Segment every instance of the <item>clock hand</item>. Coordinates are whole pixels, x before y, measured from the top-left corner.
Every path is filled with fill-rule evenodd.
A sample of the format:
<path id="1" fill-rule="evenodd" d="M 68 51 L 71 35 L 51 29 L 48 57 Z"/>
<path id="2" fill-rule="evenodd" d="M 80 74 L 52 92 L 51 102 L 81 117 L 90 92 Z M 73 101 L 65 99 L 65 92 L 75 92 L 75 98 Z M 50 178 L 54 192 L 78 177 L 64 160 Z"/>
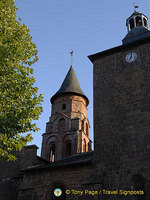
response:
<path id="1" fill-rule="evenodd" d="M 132 56 L 132 52 L 131 52 L 129 60 L 131 60 Z"/>

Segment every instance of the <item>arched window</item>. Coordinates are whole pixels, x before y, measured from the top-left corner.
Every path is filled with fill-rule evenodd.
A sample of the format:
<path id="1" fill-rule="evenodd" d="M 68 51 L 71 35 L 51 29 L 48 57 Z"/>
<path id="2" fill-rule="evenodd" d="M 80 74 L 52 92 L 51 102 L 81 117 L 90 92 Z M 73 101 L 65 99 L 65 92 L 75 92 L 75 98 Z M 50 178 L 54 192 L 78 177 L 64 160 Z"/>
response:
<path id="1" fill-rule="evenodd" d="M 147 20 L 144 18 L 143 17 L 144 25 L 147 29 L 148 28 L 147 25 Z"/>
<path id="2" fill-rule="evenodd" d="M 87 124 L 86 122 L 86 134 L 88 137 L 89 133 L 88 122 Z"/>
<path id="3" fill-rule="evenodd" d="M 63 131 L 65 128 L 65 119 L 61 118 L 58 122 L 58 129 L 59 131 Z"/>
<path id="4" fill-rule="evenodd" d="M 66 147 L 65 154 L 66 157 L 71 155 L 72 153 L 72 146 L 71 141 L 67 141 L 66 143 Z"/>
<path id="5" fill-rule="evenodd" d="M 51 143 L 50 148 L 50 161 L 53 162 L 55 161 L 55 143 Z"/>
<path id="6" fill-rule="evenodd" d="M 132 18 L 129 20 L 130 30 L 134 28 L 134 19 Z"/>
<path id="7" fill-rule="evenodd" d="M 83 139 L 83 152 L 86 152 L 86 141 L 87 140 Z"/>
<path id="8" fill-rule="evenodd" d="M 137 16 L 136 19 L 136 27 L 138 27 L 142 26 L 142 21 L 141 17 Z"/>

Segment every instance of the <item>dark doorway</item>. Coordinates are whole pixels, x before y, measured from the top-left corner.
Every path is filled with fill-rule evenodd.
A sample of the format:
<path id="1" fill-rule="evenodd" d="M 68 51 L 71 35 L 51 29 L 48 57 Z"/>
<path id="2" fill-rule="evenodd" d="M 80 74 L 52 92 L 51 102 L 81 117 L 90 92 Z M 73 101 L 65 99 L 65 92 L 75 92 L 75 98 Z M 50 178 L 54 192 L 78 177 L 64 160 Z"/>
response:
<path id="1" fill-rule="evenodd" d="M 71 141 L 68 141 L 66 144 L 66 150 L 65 155 L 66 157 L 71 155 L 72 153 L 71 154 L 72 150 L 72 146 Z"/>

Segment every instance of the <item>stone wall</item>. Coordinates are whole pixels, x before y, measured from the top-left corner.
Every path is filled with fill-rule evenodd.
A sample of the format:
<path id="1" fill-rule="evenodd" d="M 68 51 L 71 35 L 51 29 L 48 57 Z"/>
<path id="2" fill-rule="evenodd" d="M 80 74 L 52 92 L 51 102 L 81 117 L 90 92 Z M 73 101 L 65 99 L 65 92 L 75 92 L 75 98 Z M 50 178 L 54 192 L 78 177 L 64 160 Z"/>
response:
<path id="1" fill-rule="evenodd" d="M 114 48 L 101 53 L 97 54 L 95 60 L 93 57 L 94 71 L 94 128 L 95 160 L 96 160 L 95 173 L 102 172 L 105 176 L 104 187 L 108 189 L 118 189 L 118 188 L 131 190 L 136 188 L 139 181 L 142 186 L 140 187 L 145 187 L 145 194 L 150 200 L 150 40 L 142 40 L 141 42 L 137 42 L 127 45 Z M 137 60 L 131 63 L 125 62 L 125 56 L 130 52 L 135 52 L 137 55 Z M 134 179 L 136 175 L 138 182 Z"/>
<path id="2" fill-rule="evenodd" d="M 29 146 L 25 146 L 21 151 L 15 152 L 14 153 L 17 159 L 14 161 L 8 162 L 0 160 L 0 199 L 3 200 L 16 200 L 17 198 L 18 192 L 18 188 L 22 180 L 22 172 L 19 170 L 27 168 L 27 166 L 29 166 L 39 164 L 44 161 L 41 158 L 37 157 L 36 152 L 37 154 L 37 146 L 35 145 L 31 145 Z"/>
<path id="3" fill-rule="evenodd" d="M 69 157 L 63 160 L 57 161 L 55 163 L 46 165 L 41 165 L 29 168 L 24 171 L 23 172 L 23 178 L 22 182 L 20 186 L 18 199 L 16 200 L 48 200 L 53 199 L 53 200 L 57 199 L 66 200 L 74 200 L 78 199 L 82 200 L 83 199 L 85 200 L 85 196 L 78 195 L 73 192 L 74 191 L 83 191 L 83 190 L 91 188 L 92 187 L 89 187 L 91 183 L 91 178 L 93 175 L 93 165 L 91 161 L 91 160 L 87 158 L 92 156 L 92 152 L 90 153 L 86 153 L 75 155 L 69 158 Z M 63 192 L 63 195 L 59 198 L 54 196 L 54 189 L 56 189 L 57 188 L 61 188 Z M 91 197 L 86 195 L 87 198 L 91 200 L 92 196 Z M 66 189 L 68 192 L 68 194 L 66 194 Z"/>

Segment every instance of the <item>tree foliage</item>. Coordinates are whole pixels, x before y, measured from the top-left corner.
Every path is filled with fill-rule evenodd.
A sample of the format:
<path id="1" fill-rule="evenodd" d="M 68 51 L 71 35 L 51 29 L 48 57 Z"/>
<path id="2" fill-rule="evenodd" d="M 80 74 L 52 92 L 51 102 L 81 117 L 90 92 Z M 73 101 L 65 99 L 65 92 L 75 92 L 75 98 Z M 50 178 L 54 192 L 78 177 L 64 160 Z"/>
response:
<path id="1" fill-rule="evenodd" d="M 21 150 L 24 145 L 28 142 L 32 140 L 31 134 L 22 134 L 31 131 L 37 131 L 38 129 L 35 123 L 33 123 L 33 120 L 37 120 L 42 110 L 41 104 L 42 100 L 42 94 L 38 95 L 37 96 L 38 88 L 34 86 L 35 80 L 31 66 L 33 64 L 38 60 L 36 45 L 32 41 L 32 37 L 29 33 L 29 28 L 21 23 L 21 19 L 17 19 L 16 14 L 17 8 L 13 0 L 1 0 L 0 3 L 0 159 L 10 160 L 14 160 L 15 158 L 12 152 L 14 150 Z"/>

